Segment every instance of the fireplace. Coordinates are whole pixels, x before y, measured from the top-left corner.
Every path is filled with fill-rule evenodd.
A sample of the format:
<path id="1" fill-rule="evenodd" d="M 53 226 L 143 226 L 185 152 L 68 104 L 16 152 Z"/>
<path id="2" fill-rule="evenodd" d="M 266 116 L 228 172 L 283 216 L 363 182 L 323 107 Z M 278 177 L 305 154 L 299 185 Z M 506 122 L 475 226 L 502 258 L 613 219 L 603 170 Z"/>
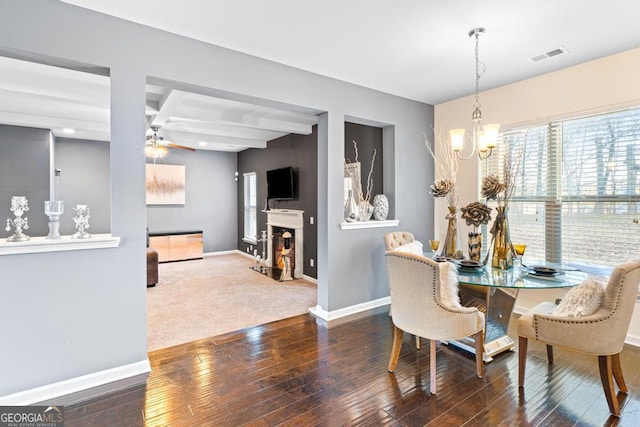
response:
<path id="1" fill-rule="evenodd" d="M 279 280 L 292 280 L 295 269 L 295 255 L 296 251 L 295 244 L 295 229 L 272 226 L 272 238 L 271 247 L 272 245 L 271 259 L 273 260 L 272 265 L 272 270 L 278 270 L 278 277 L 274 276 L 273 277 Z"/>
<path id="2" fill-rule="evenodd" d="M 298 210 L 272 209 L 267 212 L 267 245 L 268 243 L 266 266 L 274 268 L 289 267 L 291 278 L 301 278 L 304 264 L 303 257 L 303 211 Z"/>

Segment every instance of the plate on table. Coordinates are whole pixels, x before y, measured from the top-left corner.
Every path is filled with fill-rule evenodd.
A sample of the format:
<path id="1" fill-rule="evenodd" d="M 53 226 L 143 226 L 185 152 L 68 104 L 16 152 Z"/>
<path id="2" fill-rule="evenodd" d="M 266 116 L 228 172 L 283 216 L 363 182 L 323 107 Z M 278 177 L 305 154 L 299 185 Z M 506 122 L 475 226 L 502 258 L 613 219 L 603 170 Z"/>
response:
<path id="1" fill-rule="evenodd" d="M 483 269 L 484 268 L 484 264 L 480 262 L 476 261 L 468 260 L 460 260 L 455 263 L 458 265 L 460 271 L 473 272 L 475 272 Z"/>
<path id="2" fill-rule="evenodd" d="M 558 275 L 561 271 L 557 269 L 551 267 L 541 266 L 534 266 L 530 267 L 530 273 L 531 273 L 538 276 L 546 276 L 550 277 Z"/>
<path id="3" fill-rule="evenodd" d="M 540 267 L 531 267 L 527 272 L 528 275 L 536 278 L 548 280 L 552 280 L 559 279 L 560 277 L 565 275 L 565 272 L 563 271 L 548 267 L 538 266 Z"/>

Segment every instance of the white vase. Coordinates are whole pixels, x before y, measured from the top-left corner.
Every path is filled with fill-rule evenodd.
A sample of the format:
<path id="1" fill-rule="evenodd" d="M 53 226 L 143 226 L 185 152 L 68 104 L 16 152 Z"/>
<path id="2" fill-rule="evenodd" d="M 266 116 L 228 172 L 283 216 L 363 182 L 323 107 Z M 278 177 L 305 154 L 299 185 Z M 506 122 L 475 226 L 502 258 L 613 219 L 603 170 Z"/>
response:
<path id="1" fill-rule="evenodd" d="M 354 222 L 359 220 L 359 210 L 355 200 L 353 194 L 352 190 L 349 190 L 348 194 L 348 198 L 345 204 L 344 209 L 344 220 L 347 222 Z"/>
<path id="2" fill-rule="evenodd" d="M 386 220 L 388 216 L 389 211 L 389 207 L 388 198 L 383 194 L 379 194 L 374 197 L 373 202 L 374 209 L 373 212 L 373 216 L 375 220 Z"/>

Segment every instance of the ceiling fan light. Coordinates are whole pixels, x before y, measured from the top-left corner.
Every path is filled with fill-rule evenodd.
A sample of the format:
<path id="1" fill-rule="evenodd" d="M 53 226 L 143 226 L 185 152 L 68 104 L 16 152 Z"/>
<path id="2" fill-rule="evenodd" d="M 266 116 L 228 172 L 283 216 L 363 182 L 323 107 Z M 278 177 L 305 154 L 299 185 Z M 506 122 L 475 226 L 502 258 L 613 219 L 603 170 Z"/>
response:
<path id="1" fill-rule="evenodd" d="M 161 145 L 153 144 L 146 144 L 145 149 L 145 155 L 148 157 L 153 158 L 155 159 L 164 157 L 168 154 L 168 150 L 165 146 Z"/>

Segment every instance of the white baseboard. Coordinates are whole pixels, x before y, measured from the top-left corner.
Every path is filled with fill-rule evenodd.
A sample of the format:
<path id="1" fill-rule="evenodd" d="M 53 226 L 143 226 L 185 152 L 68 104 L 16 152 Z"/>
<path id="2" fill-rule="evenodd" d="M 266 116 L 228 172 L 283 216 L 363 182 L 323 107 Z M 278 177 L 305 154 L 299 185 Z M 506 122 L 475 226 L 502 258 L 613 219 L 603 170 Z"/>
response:
<path id="1" fill-rule="evenodd" d="M 303 274 L 302 278 L 305 280 L 317 285 L 317 279 L 314 278 L 310 276 L 306 275 Z"/>
<path id="2" fill-rule="evenodd" d="M 382 298 L 331 311 L 326 311 L 319 305 L 316 306 L 309 309 L 312 315 L 328 322 L 370 310 L 388 305 L 390 305 L 390 296 Z"/>
<path id="3" fill-rule="evenodd" d="M 203 254 L 204 257 L 219 256 L 224 255 L 235 254 L 239 254 L 244 255 L 253 259 L 253 257 L 248 254 L 246 254 L 239 250 L 235 249 L 233 250 L 222 251 L 212 252 L 208 252 Z"/>
<path id="4" fill-rule="evenodd" d="M 51 402 L 61 405 L 74 403 L 81 400 L 121 389 L 145 382 L 151 369 L 149 360 L 146 359 L 138 362 L 85 375 L 4 396 L 0 396 L 0 406 L 22 406 L 45 402 Z"/>

